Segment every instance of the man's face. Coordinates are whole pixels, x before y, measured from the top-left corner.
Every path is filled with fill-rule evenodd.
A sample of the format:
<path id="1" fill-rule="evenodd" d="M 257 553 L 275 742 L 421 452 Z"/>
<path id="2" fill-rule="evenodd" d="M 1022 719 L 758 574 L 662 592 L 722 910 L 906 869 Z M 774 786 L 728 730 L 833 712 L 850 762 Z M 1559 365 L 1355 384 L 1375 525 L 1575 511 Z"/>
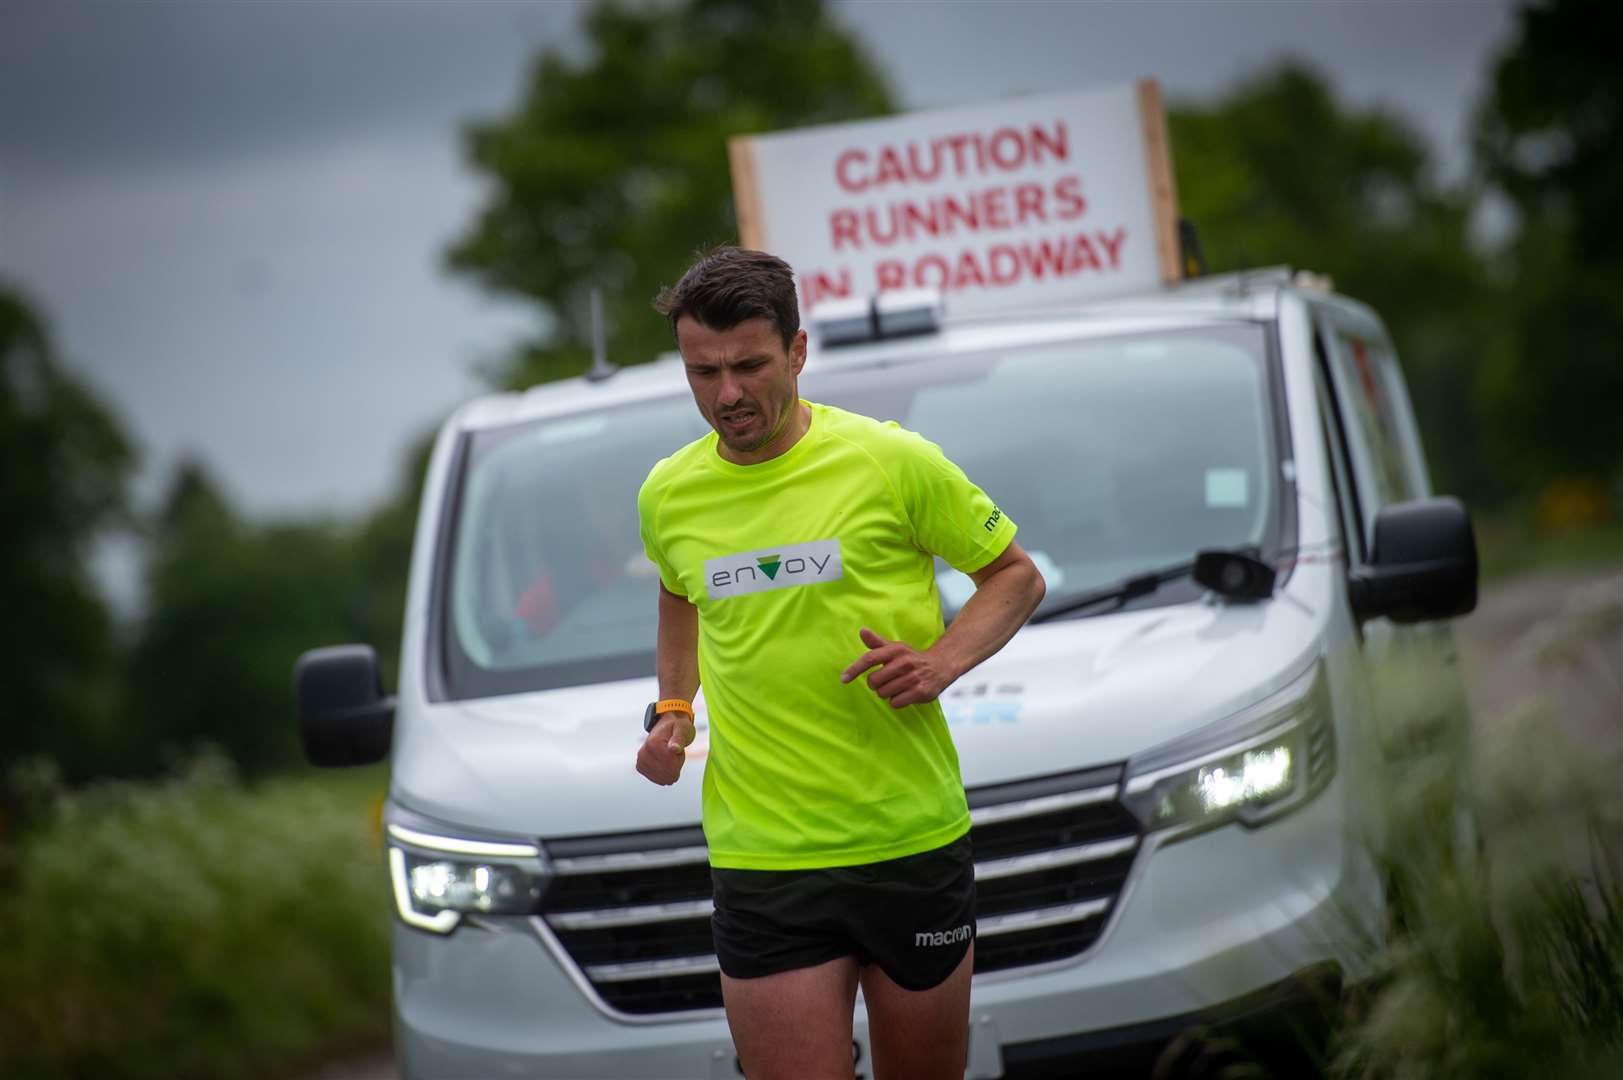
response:
<path id="1" fill-rule="evenodd" d="M 685 315 L 677 321 L 676 336 L 690 386 L 699 410 L 732 454 L 748 457 L 761 450 L 772 451 L 774 443 L 788 428 L 799 399 L 797 378 L 806 360 L 806 333 L 799 330 L 787 350 L 770 319 L 752 318 L 726 330 L 714 330 Z"/>

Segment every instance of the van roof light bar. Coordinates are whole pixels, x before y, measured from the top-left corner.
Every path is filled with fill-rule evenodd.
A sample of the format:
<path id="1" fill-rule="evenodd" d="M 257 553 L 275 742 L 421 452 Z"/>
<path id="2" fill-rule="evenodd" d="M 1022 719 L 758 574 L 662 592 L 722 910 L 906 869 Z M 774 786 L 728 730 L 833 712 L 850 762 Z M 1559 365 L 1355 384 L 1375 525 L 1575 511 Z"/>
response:
<path id="1" fill-rule="evenodd" d="M 942 325 L 944 313 L 944 301 L 941 293 L 935 290 L 919 289 L 882 292 L 874 298 L 874 307 L 879 336 L 886 338 L 937 332 Z"/>
<path id="2" fill-rule="evenodd" d="M 826 347 L 862 342 L 876 337 L 871 299 L 865 297 L 830 300 L 820 302 L 810 320 L 819 342 Z"/>
<path id="3" fill-rule="evenodd" d="M 943 325 L 944 303 L 941 293 L 934 289 L 885 291 L 874 296 L 837 299 L 821 302 L 810 319 L 821 346 L 830 347 L 936 332 Z"/>

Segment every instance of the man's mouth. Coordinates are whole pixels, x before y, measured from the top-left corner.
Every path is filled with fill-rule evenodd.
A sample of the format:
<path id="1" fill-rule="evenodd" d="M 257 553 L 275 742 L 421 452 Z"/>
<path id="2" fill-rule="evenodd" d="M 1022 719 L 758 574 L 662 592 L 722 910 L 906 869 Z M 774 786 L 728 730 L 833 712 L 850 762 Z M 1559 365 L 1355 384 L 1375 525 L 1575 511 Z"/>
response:
<path id="1" fill-rule="evenodd" d="M 756 414 L 751 410 L 744 410 L 720 414 L 721 422 L 730 427 L 745 427 L 754 419 Z"/>

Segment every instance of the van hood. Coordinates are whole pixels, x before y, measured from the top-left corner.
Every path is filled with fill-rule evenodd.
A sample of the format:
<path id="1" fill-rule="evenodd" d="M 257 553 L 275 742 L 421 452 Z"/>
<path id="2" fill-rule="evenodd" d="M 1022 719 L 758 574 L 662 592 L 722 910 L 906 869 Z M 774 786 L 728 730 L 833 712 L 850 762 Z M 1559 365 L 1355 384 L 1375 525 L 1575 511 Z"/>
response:
<path id="1" fill-rule="evenodd" d="M 968 788 L 1117 762 L 1239 711 L 1288 684 L 1318 653 L 1313 607 L 1285 593 L 1258 605 L 1229 605 L 1209 600 L 1126 613 L 1063 620 L 1025 627 L 1001 652 L 961 679 L 941 699 Z M 424 705 L 396 727 L 391 794 L 401 805 L 451 825 L 497 833 L 555 837 L 689 825 L 699 822 L 702 771 L 708 744 L 702 696 L 697 704 L 699 733 L 679 782 L 670 788 L 650 784 L 634 770 L 644 707 L 658 692 L 653 677 L 487 699 Z"/>

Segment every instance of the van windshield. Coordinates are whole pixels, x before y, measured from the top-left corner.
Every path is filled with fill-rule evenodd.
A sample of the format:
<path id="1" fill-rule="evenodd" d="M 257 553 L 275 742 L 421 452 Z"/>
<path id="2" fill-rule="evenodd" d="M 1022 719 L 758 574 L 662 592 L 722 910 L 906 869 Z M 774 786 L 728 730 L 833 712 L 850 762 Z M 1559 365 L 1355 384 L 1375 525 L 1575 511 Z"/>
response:
<path id="1" fill-rule="evenodd" d="M 801 376 L 802 396 L 908 426 L 936 442 L 1020 525 L 1019 540 L 1045 575 L 1051 599 L 1108 585 L 1132 574 L 1188 559 L 1200 548 L 1277 547 L 1277 465 L 1264 328 L 1245 324 L 1072 341 Z M 439 616 L 449 697 L 462 698 L 639 677 L 653 672 L 657 573 L 641 552 L 635 496 L 651 464 L 709 430 L 685 394 L 473 433 L 468 440 Z M 974 589 L 970 579 L 937 561 L 943 612 L 949 619 Z M 1197 595 L 1197 586 L 1179 582 L 1131 603 L 1134 607 L 1184 602 Z"/>

